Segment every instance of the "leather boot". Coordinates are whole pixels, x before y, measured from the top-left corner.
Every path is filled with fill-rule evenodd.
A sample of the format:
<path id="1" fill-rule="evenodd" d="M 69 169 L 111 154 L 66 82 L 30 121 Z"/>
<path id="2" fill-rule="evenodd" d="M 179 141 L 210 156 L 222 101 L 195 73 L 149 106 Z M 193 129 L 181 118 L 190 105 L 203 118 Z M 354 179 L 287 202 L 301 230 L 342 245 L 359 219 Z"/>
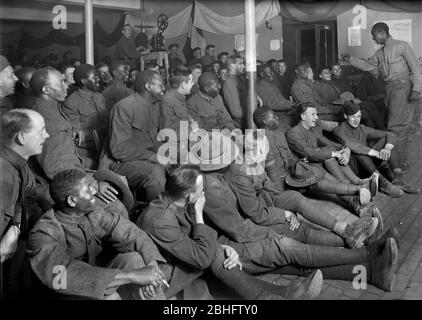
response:
<path id="1" fill-rule="evenodd" d="M 386 291 L 391 292 L 394 286 L 395 276 L 395 272 L 397 267 L 398 261 L 398 250 L 396 242 L 393 238 L 388 238 L 385 243 L 384 248 L 381 253 L 371 260 L 370 265 L 370 283 Z"/>
<path id="2" fill-rule="evenodd" d="M 403 191 L 398 187 L 395 185 L 391 183 L 382 175 L 380 175 L 379 178 L 379 191 L 380 191 L 393 198 L 398 198 L 404 195 L 404 191 Z"/>
<path id="3" fill-rule="evenodd" d="M 418 194 L 420 193 L 420 189 L 416 187 L 411 186 L 406 180 L 406 177 L 404 172 L 402 171 L 395 171 L 394 174 L 394 179 L 392 183 L 398 187 L 403 191 L 406 193 L 411 194 Z"/>
<path id="4" fill-rule="evenodd" d="M 363 246 L 365 241 L 374 234 L 374 233 L 378 228 L 379 221 L 375 218 L 368 217 L 364 217 L 357 220 L 347 226 L 344 232 L 341 236 L 343 237 L 350 248 L 359 248 Z"/>
<path id="5" fill-rule="evenodd" d="M 317 269 L 309 276 L 305 278 L 300 278 L 291 283 L 286 289 L 286 294 L 283 296 L 264 290 L 257 296 L 256 300 L 278 300 L 304 298 L 313 298 L 317 297 L 320 293 L 322 289 L 323 281 L 323 276 L 321 270 Z"/>
<path id="6" fill-rule="evenodd" d="M 368 246 L 375 244 L 376 242 L 381 243 L 385 243 L 388 238 L 393 238 L 395 241 L 397 245 L 397 248 L 400 249 L 400 234 L 397 228 L 394 227 L 387 230 L 384 235 L 382 235 L 378 238 L 376 238 L 375 234 L 367 239 L 366 243 L 364 243 Z"/>

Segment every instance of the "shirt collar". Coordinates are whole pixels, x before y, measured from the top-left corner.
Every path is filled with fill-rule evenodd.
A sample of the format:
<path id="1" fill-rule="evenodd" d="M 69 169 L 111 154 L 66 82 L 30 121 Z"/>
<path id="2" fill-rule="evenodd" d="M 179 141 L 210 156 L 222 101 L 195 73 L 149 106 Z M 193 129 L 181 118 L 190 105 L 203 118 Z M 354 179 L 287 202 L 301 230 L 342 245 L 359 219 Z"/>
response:
<path id="1" fill-rule="evenodd" d="M 207 100 L 210 104 L 213 100 L 213 98 L 204 94 L 204 93 L 201 92 L 203 91 L 199 91 L 198 94 L 201 98 Z"/>
<path id="2" fill-rule="evenodd" d="M 41 97 L 36 97 L 35 100 L 35 104 L 41 106 L 46 107 L 57 108 L 59 103 L 58 101 L 51 99 L 45 99 Z"/>
<path id="3" fill-rule="evenodd" d="M 182 207 L 175 204 L 168 196 L 164 194 L 160 194 L 158 197 L 161 202 L 166 206 L 164 207 L 170 207 L 176 211 L 178 211 L 182 212 L 186 210 L 188 206 L 188 204 Z"/>
<path id="4" fill-rule="evenodd" d="M 185 95 L 182 94 L 175 89 L 173 89 L 169 92 L 172 93 L 175 97 L 176 99 L 184 103 L 185 101 L 186 103 L 186 99 Z"/>
<path id="5" fill-rule="evenodd" d="M 6 146 L 2 146 L 0 150 L 0 154 L 5 160 L 9 161 L 12 165 L 18 169 L 21 169 L 27 167 L 27 163 L 26 160 L 10 148 Z"/>
<path id="6" fill-rule="evenodd" d="M 81 96 L 89 98 L 92 96 L 93 96 L 94 92 L 90 90 L 79 88 L 78 87 L 78 91 Z"/>
<path id="7" fill-rule="evenodd" d="M 55 215 L 58 221 L 62 223 L 68 223 L 75 224 L 80 223 L 85 217 L 86 219 L 86 215 L 82 215 L 78 216 L 69 215 L 59 210 L 55 210 Z"/>
<path id="8" fill-rule="evenodd" d="M 389 37 L 385 43 L 385 45 L 391 45 L 392 44 L 394 40 L 393 40 L 392 36 L 389 36 Z"/>

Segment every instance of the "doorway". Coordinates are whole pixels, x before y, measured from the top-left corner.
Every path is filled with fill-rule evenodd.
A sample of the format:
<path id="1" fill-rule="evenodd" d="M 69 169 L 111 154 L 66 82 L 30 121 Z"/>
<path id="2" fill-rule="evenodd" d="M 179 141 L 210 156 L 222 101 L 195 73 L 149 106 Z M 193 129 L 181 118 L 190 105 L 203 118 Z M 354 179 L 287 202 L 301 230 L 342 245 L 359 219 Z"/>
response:
<path id="1" fill-rule="evenodd" d="M 283 39 L 284 37 L 283 47 L 284 59 L 288 59 L 288 64 L 292 65 L 300 63 L 309 62 L 313 68 L 317 70 L 322 67 L 333 65 L 337 60 L 338 45 L 337 47 L 337 36 L 336 21 L 332 21 L 315 23 L 309 23 L 303 24 L 299 22 L 290 21 L 283 25 Z"/>
<path id="2" fill-rule="evenodd" d="M 309 62 L 314 69 L 329 66 L 336 62 L 337 58 L 337 37 L 336 22 L 327 22 L 325 23 L 311 24 L 299 25 L 299 30 L 298 34 L 299 38 L 298 44 L 299 46 L 298 50 L 300 54 L 300 63 Z"/>

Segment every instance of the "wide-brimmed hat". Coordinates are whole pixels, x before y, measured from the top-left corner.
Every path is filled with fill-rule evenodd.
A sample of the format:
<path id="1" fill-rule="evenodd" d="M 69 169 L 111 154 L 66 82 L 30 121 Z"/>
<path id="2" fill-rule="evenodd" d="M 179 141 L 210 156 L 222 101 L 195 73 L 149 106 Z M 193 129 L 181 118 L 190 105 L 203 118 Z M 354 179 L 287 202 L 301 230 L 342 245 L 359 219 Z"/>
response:
<path id="1" fill-rule="evenodd" d="M 352 101 L 356 98 L 355 97 L 352 92 L 348 91 L 343 92 L 340 96 L 340 99 L 344 101 L 345 102 Z"/>
<path id="2" fill-rule="evenodd" d="M 99 181 L 106 181 L 114 188 L 118 191 L 117 197 L 125 206 L 129 213 L 130 212 L 134 204 L 133 196 L 127 184 L 121 176 L 112 171 L 104 169 L 101 169 L 94 173 L 94 177 Z"/>
<path id="3" fill-rule="evenodd" d="M 302 161 L 297 161 L 295 165 L 293 173 L 289 175 L 285 178 L 285 181 L 289 186 L 299 188 L 309 186 L 314 184 L 318 182 L 322 177 L 321 173 L 317 170 L 313 170 L 310 165 Z"/>
<path id="4" fill-rule="evenodd" d="M 199 165 L 200 169 L 203 171 L 217 171 L 230 165 L 240 154 L 240 148 L 232 141 L 230 137 L 217 131 L 213 131 L 203 135 L 200 141 L 193 145 L 189 152 L 190 156 L 189 157 L 191 163 Z"/>

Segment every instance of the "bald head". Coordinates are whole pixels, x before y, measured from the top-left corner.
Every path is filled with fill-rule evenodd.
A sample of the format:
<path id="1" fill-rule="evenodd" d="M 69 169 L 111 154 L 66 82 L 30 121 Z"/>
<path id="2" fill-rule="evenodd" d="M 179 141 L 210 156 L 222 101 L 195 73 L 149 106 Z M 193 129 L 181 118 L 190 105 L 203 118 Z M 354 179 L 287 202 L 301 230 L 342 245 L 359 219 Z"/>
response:
<path id="1" fill-rule="evenodd" d="M 42 116 L 37 112 L 33 110 L 21 108 L 22 109 L 13 109 L 7 112 L 1 117 L 0 124 L 1 144 L 5 146 L 10 146 L 19 143 L 16 139 L 19 133 L 23 132 L 27 133 L 31 131 L 38 122 L 44 124 L 44 120 Z"/>
<path id="2" fill-rule="evenodd" d="M 39 97 L 43 97 L 57 101 L 64 101 L 66 97 L 67 93 L 67 86 L 64 81 L 64 75 L 55 69 L 51 68 L 43 68 L 34 72 L 31 79 L 31 88 L 35 96 Z"/>

